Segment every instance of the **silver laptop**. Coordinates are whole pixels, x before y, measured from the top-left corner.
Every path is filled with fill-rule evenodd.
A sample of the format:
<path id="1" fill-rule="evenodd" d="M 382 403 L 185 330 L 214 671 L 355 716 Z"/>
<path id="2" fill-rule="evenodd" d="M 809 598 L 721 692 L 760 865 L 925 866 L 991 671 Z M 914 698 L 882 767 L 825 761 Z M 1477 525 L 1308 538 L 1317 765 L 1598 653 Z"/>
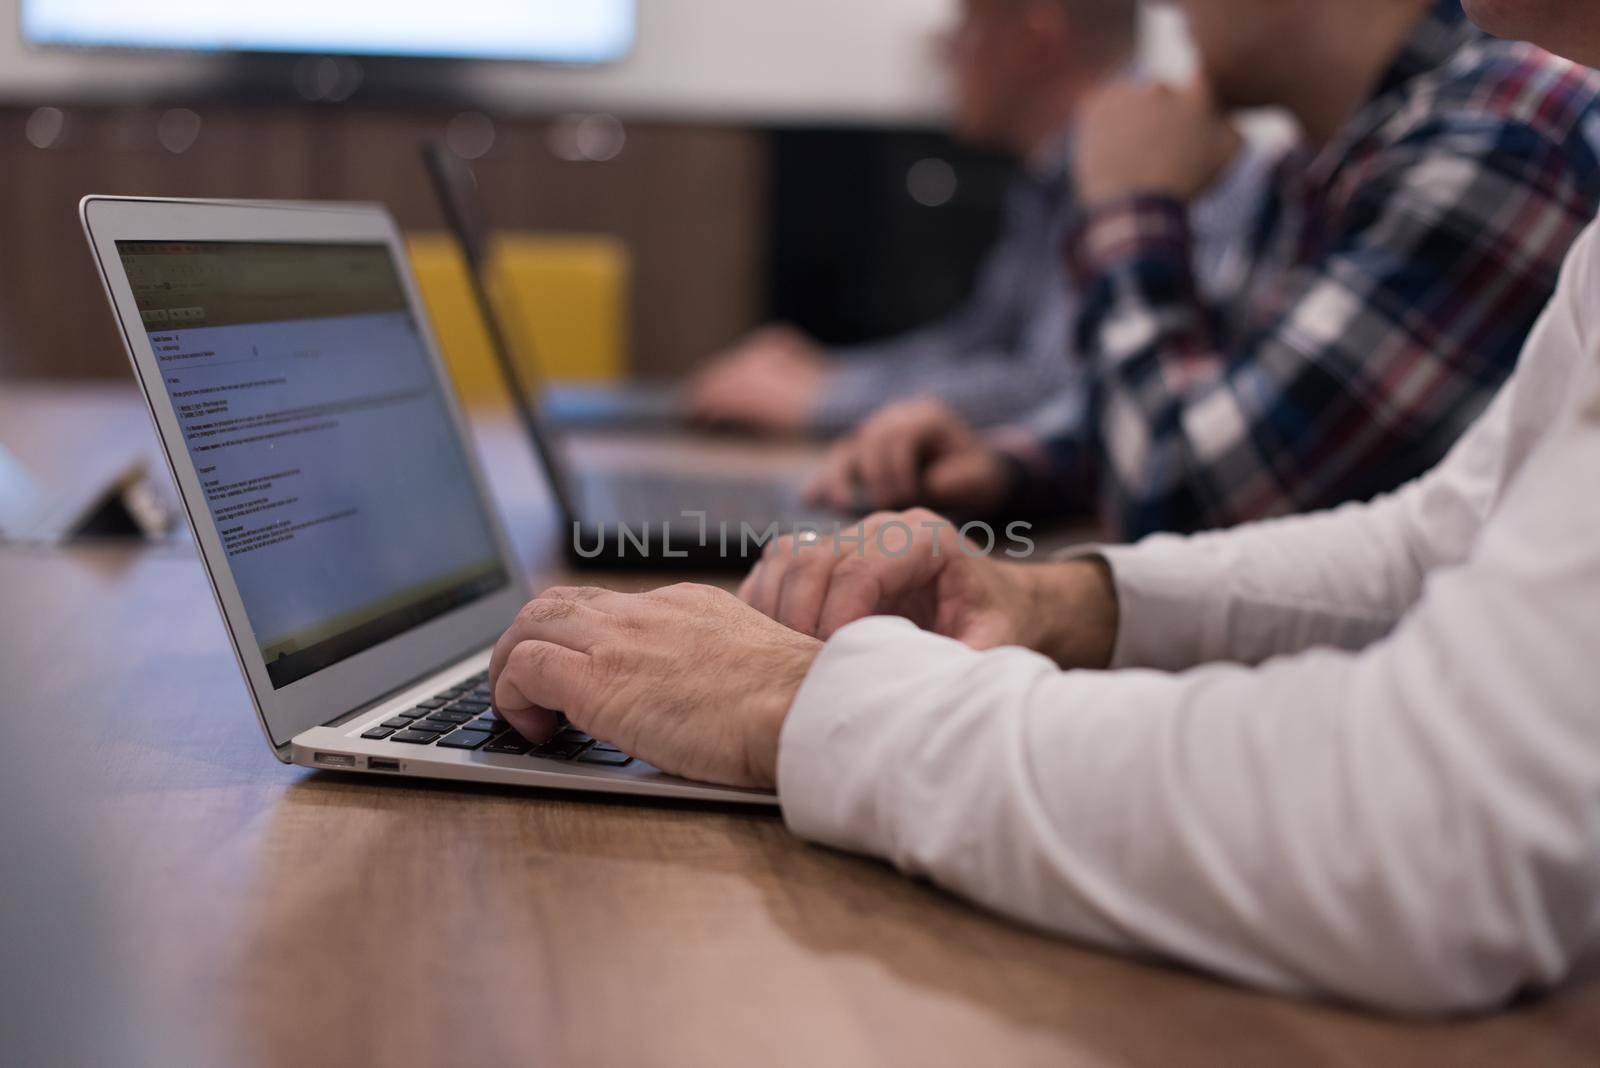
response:
<path id="1" fill-rule="evenodd" d="M 492 505 L 392 218 L 380 206 L 175 200 L 91 196 L 80 207 L 89 243 L 154 421 L 261 725 L 278 759 L 315 768 L 770 805 L 774 795 L 676 779 L 570 727 L 538 745 L 529 744 L 493 714 L 485 674 L 493 644 L 529 593 Z"/>

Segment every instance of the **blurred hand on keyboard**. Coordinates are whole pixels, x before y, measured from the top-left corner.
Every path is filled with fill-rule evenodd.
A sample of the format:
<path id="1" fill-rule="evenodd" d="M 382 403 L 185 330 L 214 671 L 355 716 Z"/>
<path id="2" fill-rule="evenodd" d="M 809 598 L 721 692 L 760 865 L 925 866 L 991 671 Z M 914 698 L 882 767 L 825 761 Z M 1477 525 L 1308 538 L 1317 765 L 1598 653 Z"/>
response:
<path id="1" fill-rule="evenodd" d="M 685 393 L 692 417 L 705 424 L 784 434 L 801 432 L 807 428 L 831 365 L 829 357 L 813 340 L 793 327 L 774 325 L 757 330 L 733 348 L 706 361 L 691 380 Z"/>
<path id="2" fill-rule="evenodd" d="M 922 399 L 888 405 L 831 448 L 821 470 L 807 488 L 807 497 L 813 504 L 841 510 L 856 508 L 895 508 L 919 505 L 985 515 L 998 509 L 1010 494 L 1015 476 L 1004 454 L 940 401 Z"/>

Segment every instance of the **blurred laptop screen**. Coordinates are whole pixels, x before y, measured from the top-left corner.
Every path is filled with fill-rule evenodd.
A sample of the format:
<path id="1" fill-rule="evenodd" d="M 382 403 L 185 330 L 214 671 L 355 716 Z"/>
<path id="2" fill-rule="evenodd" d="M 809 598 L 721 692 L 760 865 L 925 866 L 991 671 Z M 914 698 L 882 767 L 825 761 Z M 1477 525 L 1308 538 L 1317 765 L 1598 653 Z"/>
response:
<path id="1" fill-rule="evenodd" d="M 165 0 L 140 3 L 127 0 L 22 0 L 22 23 L 25 37 L 38 44 L 198 50 L 536 60 L 581 63 L 603 62 L 621 57 L 632 44 L 635 17 L 634 0 L 452 0 L 448 3 L 381 3 L 370 0 L 274 0 L 269 4 L 219 0 Z"/>
<path id="2" fill-rule="evenodd" d="M 120 241 L 120 257 L 206 498 L 209 511 L 273 686 L 278 689 L 491 593 L 509 581 L 424 342 L 386 246 L 217 242 L 173 243 Z"/>

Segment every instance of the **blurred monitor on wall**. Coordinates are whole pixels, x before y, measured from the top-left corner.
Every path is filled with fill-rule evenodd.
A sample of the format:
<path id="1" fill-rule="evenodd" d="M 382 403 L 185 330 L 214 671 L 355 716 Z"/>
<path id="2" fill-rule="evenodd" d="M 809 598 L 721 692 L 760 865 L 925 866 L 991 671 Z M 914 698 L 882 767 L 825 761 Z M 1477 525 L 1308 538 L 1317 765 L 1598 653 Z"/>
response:
<path id="1" fill-rule="evenodd" d="M 231 0 L 162 0 L 158 3 L 123 0 L 21 0 L 22 29 L 27 40 L 42 45 L 180 50 L 545 61 L 560 63 L 601 63 L 621 58 L 632 45 L 635 31 L 635 0 L 454 0 L 447 3 L 396 3 L 391 0 L 275 0 L 267 4 Z"/>

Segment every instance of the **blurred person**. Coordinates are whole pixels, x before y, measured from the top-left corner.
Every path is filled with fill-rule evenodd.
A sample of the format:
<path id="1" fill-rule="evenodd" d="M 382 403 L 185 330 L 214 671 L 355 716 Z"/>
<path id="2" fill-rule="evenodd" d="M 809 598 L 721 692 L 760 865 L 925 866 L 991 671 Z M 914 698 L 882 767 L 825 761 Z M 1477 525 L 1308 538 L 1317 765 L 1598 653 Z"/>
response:
<path id="1" fill-rule="evenodd" d="M 1103 89 L 1082 108 L 1074 178 L 1085 213 L 1066 243 L 1071 276 L 1083 299 L 1077 331 L 1092 396 L 1091 412 L 1045 410 L 1023 423 L 984 434 L 938 399 L 908 402 L 882 412 L 834 450 L 812 489 L 822 502 L 889 507 L 922 504 L 972 513 L 1097 516 L 1113 538 L 1212 528 L 1372 498 L 1435 465 L 1502 383 L 1555 284 L 1563 254 L 1600 204 L 1595 77 L 1529 47 L 1492 40 L 1467 21 L 1457 0 L 1181 0 L 1200 56 L 1202 83 L 1187 91 L 1123 84 Z M 1281 161 L 1248 231 L 1248 280 L 1233 301 L 1208 301 L 1190 265 L 1195 226 L 1188 206 L 1206 182 L 1228 110 L 1280 105 L 1296 117 L 1308 144 Z"/>
<path id="2" fill-rule="evenodd" d="M 768 325 L 705 364 L 688 386 L 690 409 L 703 421 L 771 432 L 808 432 L 828 436 L 849 429 L 893 399 L 910 396 L 933 395 L 979 426 L 1011 419 L 1049 395 L 1077 393 L 1078 371 L 1067 357 L 1075 302 L 1061 262 L 1060 248 L 1076 202 L 1068 175 L 1077 107 L 1094 86 L 1128 71 L 1138 37 L 1138 0 L 962 0 L 960 19 L 949 40 L 948 63 L 954 79 L 951 130 L 960 141 L 1014 156 L 1024 168 L 1008 195 L 1003 230 L 986 258 L 968 302 L 949 316 L 908 334 L 873 344 L 830 350 L 790 325 Z M 1228 254 L 1255 202 L 1271 158 L 1262 150 L 1246 150 L 1233 157 L 1239 142 L 1230 138 L 1211 169 L 1223 175 L 1196 207 L 1195 271 L 1208 295 L 1221 300 L 1234 290 Z"/>
<path id="3" fill-rule="evenodd" d="M 1196 536 L 1163 535 L 1045 565 L 989 559 L 929 512 L 874 517 L 854 550 L 810 532 L 774 543 L 741 591 L 754 607 L 718 590 L 686 585 L 646 594 L 555 588 L 531 603 L 497 645 L 491 666 L 496 707 L 530 737 L 548 735 L 557 708 L 582 729 L 670 771 L 719 782 L 777 787 L 789 828 L 818 842 L 878 856 L 1036 927 L 1118 950 L 1161 954 L 1271 991 L 1335 996 L 1398 1013 L 1448 1013 L 1501 1007 L 1518 994 L 1600 974 L 1600 494 L 1600 222 L 1582 235 L 1509 383 L 1438 467 L 1395 493 L 1361 504 Z M 1538 40 L 1587 63 L 1600 63 L 1600 9 L 1563 0 L 1469 0 L 1486 29 Z M 1530 49 L 1508 48 L 1505 61 L 1545 73 L 1519 84 L 1530 103 L 1569 75 Z"/>

